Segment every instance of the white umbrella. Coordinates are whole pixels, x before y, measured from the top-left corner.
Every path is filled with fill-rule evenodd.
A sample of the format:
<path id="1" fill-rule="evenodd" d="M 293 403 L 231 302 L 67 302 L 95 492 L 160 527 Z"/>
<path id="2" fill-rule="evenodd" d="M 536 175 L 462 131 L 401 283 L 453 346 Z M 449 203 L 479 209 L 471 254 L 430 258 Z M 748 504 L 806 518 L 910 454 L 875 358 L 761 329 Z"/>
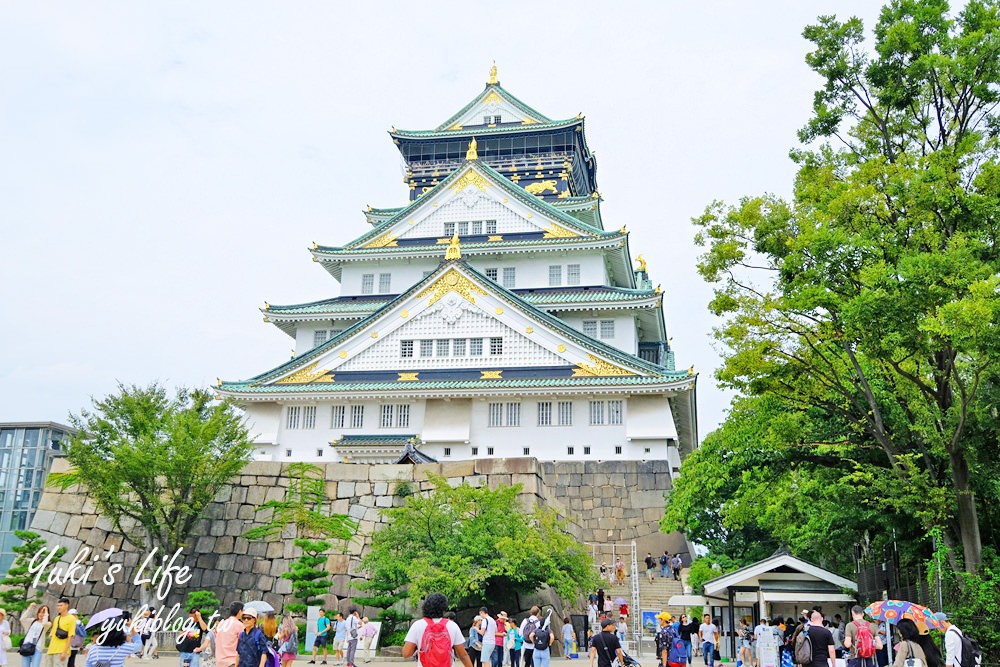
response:
<path id="1" fill-rule="evenodd" d="M 267 613 L 274 612 L 275 608 L 268 603 L 262 600 L 258 600 L 256 601 L 252 601 L 245 604 L 243 608 L 250 608 L 255 609 L 259 613 Z"/>
<path id="2" fill-rule="evenodd" d="M 90 619 L 86 627 L 87 630 L 100 626 L 106 620 L 118 618 L 124 613 L 122 609 L 118 608 L 108 608 L 94 614 Z"/>

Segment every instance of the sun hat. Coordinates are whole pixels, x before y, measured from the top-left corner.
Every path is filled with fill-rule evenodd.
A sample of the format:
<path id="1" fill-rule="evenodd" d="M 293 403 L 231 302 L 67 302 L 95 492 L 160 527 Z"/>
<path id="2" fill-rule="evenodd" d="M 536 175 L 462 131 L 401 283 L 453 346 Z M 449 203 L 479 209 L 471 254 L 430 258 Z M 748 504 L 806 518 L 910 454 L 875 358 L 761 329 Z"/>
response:
<path id="1" fill-rule="evenodd" d="M 251 607 L 245 607 L 242 611 L 242 615 L 248 615 L 254 618 L 258 618 L 258 614 L 257 610 Z"/>

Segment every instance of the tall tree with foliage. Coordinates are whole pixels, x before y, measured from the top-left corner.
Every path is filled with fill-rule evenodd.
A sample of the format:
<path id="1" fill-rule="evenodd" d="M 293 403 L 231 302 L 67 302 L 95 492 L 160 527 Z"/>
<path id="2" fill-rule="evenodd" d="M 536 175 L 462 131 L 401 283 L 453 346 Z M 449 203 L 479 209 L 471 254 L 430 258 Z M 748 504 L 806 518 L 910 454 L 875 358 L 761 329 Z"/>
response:
<path id="1" fill-rule="evenodd" d="M 325 486 L 325 471 L 314 464 L 299 462 L 288 465 L 287 472 L 290 482 L 285 501 L 274 500 L 265 502 L 257 508 L 256 512 L 271 512 L 269 522 L 244 533 L 248 539 L 267 539 L 277 537 L 290 525 L 296 528 L 298 537 L 349 540 L 353 535 L 358 524 L 350 516 L 330 512 Z"/>
<path id="2" fill-rule="evenodd" d="M 325 554 L 333 545 L 328 541 L 299 538 L 294 540 L 294 544 L 302 550 L 302 554 L 281 577 L 290 580 L 292 584 L 292 595 L 302 602 L 289 603 L 284 606 L 293 613 L 302 614 L 307 611 L 308 606 L 318 606 L 324 604 L 320 596 L 328 592 L 332 582 L 325 568 L 327 558 Z"/>
<path id="3" fill-rule="evenodd" d="M 926 530 L 940 525 L 962 555 L 953 564 L 975 572 L 982 559 L 981 493 L 977 493 L 976 445 L 997 439 L 983 388 L 996 377 L 1000 352 L 1000 173 L 997 162 L 1000 88 L 1000 11 L 996 0 L 972 0 L 954 17 L 943 0 L 895 0 L 883 9 L 874 31 L 874 53 L 866 51 L 862 21 L 822 17 L 803 34 L 815 47 L 806 60 L 825 82 L 815 96 L 813 116 L 799 134 L 807 148 L 791 153 L 799 167 L 792 202 L 769 196 L 746 198 L 734 207 L 715 202 L 697 221 L 699 243 L 707 246 L 698 269 L 716 288 L 711 310 L 726 320 L 716 336 L 728 349 L 718 376 L 723 385 L 749 395 L 779 397 L 792 409 L 835 426 L 824 441 L 842 471 L 859 448 L 875 447 L 894 488 L 911 489 L 907 502 Z M 881 494 L 882 479 L 868 479 L 870 494 Z"/>
<path id="4" fill-rule="evenodd" d="M 216 402 L 208 391 L 180 389 L 171 399 L 164 388 L 155 383 L 147 387 L 119 385 L 118 392 L 93 403 L 93 407 L 69 418 L 77 433 L 66 443 L 66 456 L 71 468 L 68 472 L 50 474 L 47 483 L 64 489 L 78 484 L 88 492 L 103 516 L 107 517 L 129 542 L 145 552 L 156 546 L 169 554 L 184 546 L 205 507 L 212 502 L 219 490 L 238 474 L 249 459 L 254 447 L 241 415 L 230 401 Z"/>
<path id="5" fill-rule="evenodd" d="M 46 540 L 36 533 L 22 530 L 14 530 L 14 536 L 22 543 L 11 548 L 16 555 L 15 559 L 4 578 L 0 580 L 0 599 L 7 611 L 9 620 L 17 623 L 20 615 L 31 603 L 40 603 L 44 591 L 36 588 L 32 593 L 32 585 L 36 574 L 29 572 L 29 565 L 32 559 L 46 548 Z M 54 551 L 57 559 L 66 553 L 66 548 L 60 546 Z"/>
<path id="6" fill-rule="evenodd" d="M 513 592 L 530 593 L 547 584 L 566 600 L 597 585 L 590 553 L 568 533 L 553 511 L 538 507 L 526 513 L 520 499 L 521 485 L 494 489 L 473 487 L 466 483 L 452 488 L 444 477 L 430 476 L 434 487 L 430 492 L 409 496 L 403 506 L 382 510 L 389 524 L 374 535 L 371 550 L 362 561 L 363 567 L 377 580 L 409 581 L 409 597 L 419 598 L 432 591 L 443 592 L 455 604 L 507 601 Z"/>

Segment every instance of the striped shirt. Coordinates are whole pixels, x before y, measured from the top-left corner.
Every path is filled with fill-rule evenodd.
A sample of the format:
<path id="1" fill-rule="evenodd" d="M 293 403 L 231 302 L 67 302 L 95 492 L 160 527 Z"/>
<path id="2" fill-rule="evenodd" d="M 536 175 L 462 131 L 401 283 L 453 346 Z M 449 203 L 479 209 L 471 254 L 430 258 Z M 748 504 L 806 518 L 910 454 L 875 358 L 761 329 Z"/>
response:
<path id="1" fill-rule="evenodd" d="M 124 667 L 125 661 L 127 657 L 142 650 L 142 643 L 140 634 L 135 634 L 131 642 L 127 642 L 121 646 L 111 647 L 102 646 L 97 644 L 91 644 L 87 652 L 86 667 L 95 667 L 100 663 L 109 663 L 109 667 Z"/>

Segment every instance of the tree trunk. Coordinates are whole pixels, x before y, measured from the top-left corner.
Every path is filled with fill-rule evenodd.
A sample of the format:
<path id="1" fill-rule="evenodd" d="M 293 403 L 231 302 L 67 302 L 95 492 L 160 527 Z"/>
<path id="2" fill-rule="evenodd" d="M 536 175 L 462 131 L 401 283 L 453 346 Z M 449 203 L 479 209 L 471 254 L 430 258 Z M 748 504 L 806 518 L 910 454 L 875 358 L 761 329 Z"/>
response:
<path id="1" fill-rule="evenodd" d="M 967 461 L 961 451 L 957 449 L 949 452 L 953 481 L 957 495 L 959 536 L 962 542 L 965 570 L 970 573 L 976 573 L 982 561 L 982 544 L 976 499 L 970 484 L 970 475 Z"/>

